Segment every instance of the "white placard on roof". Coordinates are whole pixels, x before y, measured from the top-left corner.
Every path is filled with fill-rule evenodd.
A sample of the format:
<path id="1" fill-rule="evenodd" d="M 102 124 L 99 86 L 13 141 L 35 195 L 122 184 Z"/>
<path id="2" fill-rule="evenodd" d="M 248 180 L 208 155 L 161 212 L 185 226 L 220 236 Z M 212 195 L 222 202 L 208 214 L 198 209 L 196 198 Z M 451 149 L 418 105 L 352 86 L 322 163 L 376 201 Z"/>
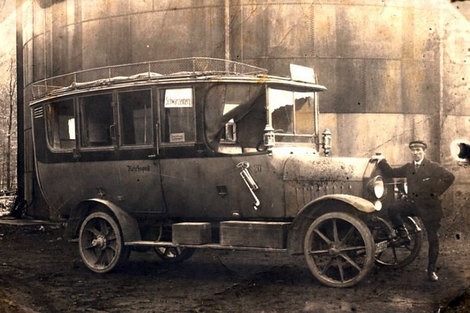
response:
<path id="1" fill-rule="evenodd" d="M 311 83 L 315 83 L 315 76 L 314 69 L 312 68 L 294 64 L 290 64 L 290 69 L 291 77 L 293 80 L 307 82 Z"/>

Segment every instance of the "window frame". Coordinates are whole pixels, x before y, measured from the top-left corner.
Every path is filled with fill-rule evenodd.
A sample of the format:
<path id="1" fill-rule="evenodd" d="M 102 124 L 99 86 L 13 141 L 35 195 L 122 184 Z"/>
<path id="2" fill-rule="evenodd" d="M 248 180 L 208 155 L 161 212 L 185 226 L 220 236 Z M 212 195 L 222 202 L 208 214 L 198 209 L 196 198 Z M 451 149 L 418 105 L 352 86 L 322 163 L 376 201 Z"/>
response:
<path id="1" fill-rule="evenodd" d="M 56 153 L 72 152 L 76 150 L 78 146 L 79 135 L 78 130 L 76 103 L 76 97 L 68 97 L 57 99 L 52 100 L 47 102 L 43 104 L 44 116 L 44 123 L 45 137 L 46 144 L 48 148 L 51 152 Z M 70 100 L 72 103 L 72 110 L 75 121 L 74 129 L 75 133 L 74 146 L 67 148 L 56 147 L 51 144 L 49 136 L 49 127 L 48 123 L 49 121 L 49 117 L 47 113 L 47 107 L 52 104 L 61 102 L 65 102 Z"/>
<path id="2" fill-rule="evenodd" d="M 318 125 L 317 110 L 316 99 L 317 95 L 316 92 L 310 91 L 304 91 L 292 89 L 287 89 L 276 86 L 268 86 L 266 91 L 267 93 L 267 108 L 268 106 L 267 112 L 268 124 L 274 128 L 273 123 L 272 114 L 274 111 L 272 110 L 273 106 L 270 102 L 271 95 L 270 90 L 284 91 L 292 93 L 292 99 L 294 100 L 292 104 L 292 132 L 290 133 L 285 132 L 281 133 L 274 132 L 276 137 L 296 138 L 294 137 L 303 138 L 309 138 L 315 135 L 315 130 Z M 313 97 L 313 113 L 312 117 L 313 125 L 313 134 L 301 133 L 297 133 L 297 122 L 295 98 L 295 93 L 311 93 Z M 283 143 L 283 141 L 279 141 L 279 143 Z"/>
<path id="3" fill-rule="evenodd" d="M 117 128 L 116 139 L 116 143 L 121 150 L 129 150 L 141 148 L 151 148 L 155 146 L 155 139 L 157 135 L 155 125 L 157 124 L 156 119 L 154 100 L 154 96 L 155 92 L 154 88 L 150 87 L 143 88 L 121 89 L 116 90 L 115 95 L 116 99 L 115 103 L 117 119 L 117 126 L 115 120 L 115 127 Z M 123 115 L 121 111 L 122 106 L 120 100 L 120 94 L 137 92 L 141 92 L 144 91 L 148 91 L 150 94 L 150 112 L 151 116 L 150 118 L 151 128 L 150 139 L 149 143 L 145 144 L 124 144 L 122 140 L 123 136 L 123 127 L 124 123 L 123 119 Z"/>
<path id="4" fill-rule="evenodd" d="M 76 96 L 76 116 L 79 123 L 76 123 L 76 128 L 78 128 L 78 142 L 77 146 L 79 150 L 84 151 L 109 151 L 117 149 L 117 145 L 116 120 L 116 94 L 115 89 L 111 91 L 101 91 L 94 93 L 85 94 L 81 94 Z M 101 95 L 111 95 L 111 105 L 113 124 L 109 126 L 114 126 L 114 138 L 110 134 L 111 145 L 96 146 L 86 146 L 82 145 L 82 137 L 84 128 L 82 126 L 84 116 L 83 111 L 83 107 L 81 99 L 86 98 L 97 96 Z"/>
<path id="5" fill-rule="evenodd" d="M 181 85 L 179 86 L 172 86 L 158 87 L 157 91 L 158 103 L 158 132 L 157 136 L 158 140 L 158 147 L 163 147 L 194 146 L 197 141 L 197 127 L 196 118 L 197 120 L 196 111 L 196 104 L 195 85 Z M 164 92 L 170 89 L 191 89 L 192 102 L 192 106 L 187 109 L 191 109 L 193 117 L 192 125 L 190 125 L 194 131 L 194 137 L 191 141 L 177 142 L 167 142 L 163 140 L 164 131 L 163 129 L 166 119 L 164 118 L 165 110 L 164 104 L 165 104 L 164 96 Z"/>

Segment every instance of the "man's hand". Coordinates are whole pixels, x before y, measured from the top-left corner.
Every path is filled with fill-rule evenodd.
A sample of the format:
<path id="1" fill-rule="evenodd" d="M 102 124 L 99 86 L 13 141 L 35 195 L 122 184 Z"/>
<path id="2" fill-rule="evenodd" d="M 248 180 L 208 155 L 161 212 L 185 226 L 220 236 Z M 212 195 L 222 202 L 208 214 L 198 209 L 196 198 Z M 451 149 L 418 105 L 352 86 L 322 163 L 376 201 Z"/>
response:
<path id="1" fill-rule="evenodd" d="M 378 163 L 385 159 L 385 156 L 380 153 L 377 153 L 371 157 L 371 161 L 374 160 L 378 162 L 376 163 Z"/>

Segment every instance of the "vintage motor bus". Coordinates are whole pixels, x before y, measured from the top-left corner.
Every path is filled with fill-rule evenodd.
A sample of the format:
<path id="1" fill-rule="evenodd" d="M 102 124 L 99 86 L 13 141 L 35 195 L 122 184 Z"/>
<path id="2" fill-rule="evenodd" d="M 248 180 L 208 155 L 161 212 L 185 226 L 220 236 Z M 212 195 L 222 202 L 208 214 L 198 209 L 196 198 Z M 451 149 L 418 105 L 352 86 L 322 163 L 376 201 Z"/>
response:
<path id="1" fill-rule="evenodd" d="M 131 252 L 152 249 L 168 262 L 185 260 L 198 248 L 286 251 L 291 254 L 304 254 L 307 265 L 316 279 L 328 286 L 347 287 L 358 283 L 367 273 L 374 263 L 376 244 L 366 221 L 389 198 L 382 178 L 374 160 L 354 158 L 335 158 L 328 155 L 331 136 L 328 132 L 319 133 L 318 93 L 327 89 L 309 79 L 269 76 L 264 69 L 230 61 L 204 58 L 190 58 L 108 67 L 74 73 L 41 81 L 35 84 L 35 100 L 31 103 L 36 173 L 42 193 L 48 204 L 67 220 L 66 235 L 77 240 L 81 257 L 85 265 L 94 272 L 105 273 L 123 265 Z"/>

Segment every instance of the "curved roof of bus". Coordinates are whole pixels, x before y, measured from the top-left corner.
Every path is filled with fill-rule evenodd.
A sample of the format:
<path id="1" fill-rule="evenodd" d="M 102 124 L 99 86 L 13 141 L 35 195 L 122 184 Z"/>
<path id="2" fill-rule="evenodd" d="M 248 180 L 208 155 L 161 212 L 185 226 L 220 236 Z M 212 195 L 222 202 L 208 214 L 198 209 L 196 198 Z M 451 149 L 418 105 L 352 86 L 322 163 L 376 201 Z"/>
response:
<path id="1" fill-rule="evenodd" d="M 255 83 L 260 83 L 280 87 L 284 86 L 307 91 L 323 91 L 327 88 L 315 83 L 292 80 L 292 78 L 268 75 L 265 69 L 242 63 L 220 59 L 206 58 L 188 58 L 121 65 L 98 68 L 54 77 L 39 81 L 33 84 L 32 104 L 53 98 L 91 91 L 104 90 L 137 86 L 179 84 L 210 82 Z M 151 71 L 156 63 L 169 62 L 189 62 L 192 67 L 192 71 L 163 71 L 163 73 Z M 129 70 L 145 67 L 149 70 L 131 75 L 112 75 L 125 67 Z M 103 78 L 88 80 L 84 77 L 94 77 L 99 76 Z M 196 62 L 203 63 L 206 67 L 202 68 Z"/>

